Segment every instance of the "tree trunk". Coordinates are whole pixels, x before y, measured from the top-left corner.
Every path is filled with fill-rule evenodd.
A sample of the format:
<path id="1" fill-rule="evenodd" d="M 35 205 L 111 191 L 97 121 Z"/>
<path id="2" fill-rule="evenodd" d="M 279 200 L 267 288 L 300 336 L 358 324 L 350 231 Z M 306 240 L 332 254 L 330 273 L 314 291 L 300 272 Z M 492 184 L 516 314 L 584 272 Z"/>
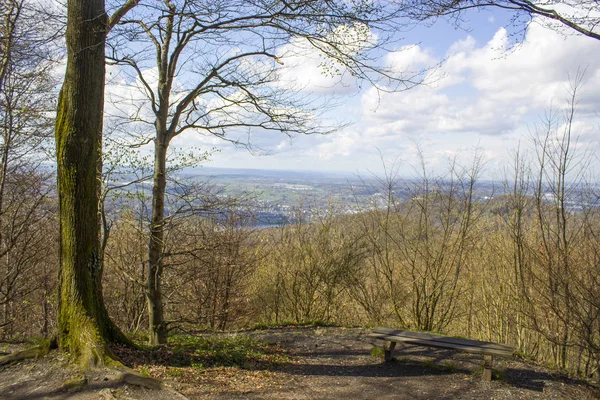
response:
<path id="1" fill-rule="evenodd" d="M 161 276 L 163 271 L 164 225 L 164 201 L 166 185 L 166 155 L 168 144 L 161 134 L 159 133 L 155 143 L 155 158 L 153 184 L 152 217 L 151 222 L 151 232 L 149 244 L 149 263 L 147 281 L 147 295 L 150 331 L 149 344 L 154 345 L 166 343 L 168 330 L 164 318 L 161 283 Z"/>
<path id="2" fill-rule="evenodd" d="M 110 353 L 106 345 L 110 342 L 129 342 L 109 318 L 102 298 L 99 246 L 100 229 L 98 208 L 100 181 L 98 176 L 101 163 L 101 139 L 103 119 L 104 84 L 104 51 L 107 20 L 103 0 L 69 0 L 66 39 L 68 57 L 65 78 L 59 98 L 55 132 L 57 153 L 60 231 L 60 261 L 58 323 L 58 340 L 60 348 L 70 352 L 85 367 L 102 365 L 110 360 Z"/>

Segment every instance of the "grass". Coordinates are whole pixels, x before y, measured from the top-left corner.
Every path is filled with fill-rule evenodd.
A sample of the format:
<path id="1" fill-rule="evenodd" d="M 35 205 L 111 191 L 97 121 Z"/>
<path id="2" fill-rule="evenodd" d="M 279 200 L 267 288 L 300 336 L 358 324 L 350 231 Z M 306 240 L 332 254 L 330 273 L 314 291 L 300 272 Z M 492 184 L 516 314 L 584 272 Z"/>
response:
<path id="1" fill-rule="evenodd" d="M 385 353 L 385 349 L 381 346 L 374 346 L 371 350 L 371 356 L 378 358 L 382 357 Z"/>
<path id="2" fill-rule="evenodd" d="M 456 371 L 457 367 L 457 365 L 455 361 L 451 360 L 445 360 L 439 363 L 435 363 L 434 360 L 429 359 L 424 361 L 423 364 L 426 368 L 434 369 L 440 371 L 450 372 L 451 373 Z"/>
<path id="3" fill-rule="evenodd" d="M 138 370 L 139 374 L 145 377 L 149 377 L 151 376 L 149 368 L 147 365 L 142 365 Z"/>
<path id="4" fill-rule="evenodd" d="M 183 375 L 183 370 L 179 368 L 172 367 L 168 367 L 170 368 L 167 368 L 166 373 L 168 376 L 175 377 L 179 377 Z"/>
<path id="5" fill-rule="evenodd" d="M 244 368 L 253 363 L 277 363 L 281 357 L 274 351 L 273 347 L 263 342 L 258 341 L 246 335 L 237 335 L 218 337 L 179 335 L 171 337 L 169 343 L 174 355 L 172 365 L 177 366 L 190 366 L 201 369 L 206 367 L 221 366 L 231 366 Z"/>
<path id="6" fill-rule="evenodd" d="M 295 327 L 325 327 L 336 326 L 321 320 L 317 319 L 307 321 L 297 322 L 289 320 L 285 320 L 280 322 L 259 322 L 252 325 L 251 330 L 266 330 L 274 328 Z"/>
<path id="7" fill-rule="evenodd" d="M 507 371 L 503 369 L 502 370 L 496 369 L 492 369 L 492 380 L 499 381 L 507 382 L 508 378 Z M 484 367 L 480 366 L 473 370 L 472 374 L 476 376 L 480 376 L 483 375 Z"/>
<path id="8" fill-rule="evenodd" d="M 457 369 L 457 365 L 455 361 L 451 360 L 447 360 L 442 363 L 439 364 L 439 368 L 440 368 L 445 371 L 449 372 L 453 372 Z"/>
<path id="9" fill-rule="evenodd" d="M 492 380 L 494 380 L 506 382 L 508 381 L 508 376 L 506 370 L 500 370 L 492 369 Z"/>
<path id="10" fill-rule="evenodd" d="M 146 333 L 138 331 L 134 331 L 136 332 L 131 332 L 127 334 L 130 339 L 138 345 L 142 343 L 148 343 L 149 339 L 149 335 Z"/>
<path id="11" fill-rule="evenodd" d="M 200 370 L 218 367 L 235 367 L 245 369 L 269 369 L 274 365 L 288 362 L 288 358 L 279 346 L 259 341 L 247 335 L 222 335 L 218 336 L 210 335 L 186 335 L 171 336 L 167 344 L 162 346 L 151 347 L 142 345 L 136 350 L 119 347 L 115 349 L 118 357 L 123 360 L 126 364 L 138 369 L 143 374 L 155 366 L 167 367 L 169 374 L 179 374 L 177 368 Z"/>

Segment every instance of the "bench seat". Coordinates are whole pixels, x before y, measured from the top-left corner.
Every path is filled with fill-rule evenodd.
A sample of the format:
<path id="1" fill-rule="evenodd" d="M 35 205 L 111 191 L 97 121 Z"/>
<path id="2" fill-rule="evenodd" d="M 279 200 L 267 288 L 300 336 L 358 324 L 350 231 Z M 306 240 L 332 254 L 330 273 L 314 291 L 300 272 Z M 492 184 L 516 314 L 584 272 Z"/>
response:
<path id="1" fill-rule="evenodd" d="M 488 381 L 491 380 L 492 370 L 493 356 L 498 356 L 511 357 L 514 352 L 514 348 L 506 344 L 443 336 L 420 332 L 416 332 L 404 330 L 395 330 L 387 328 L 376 328 L 367 336 L 377 339 L 386 341 L 388 344 L 385 348 L 385 361 L 392 361 L 392 353 L 397 343 L 452 349 L 469 353 L 484 354 L 484 361 L 483 365 L 484 369 L 483 378 Z"/>

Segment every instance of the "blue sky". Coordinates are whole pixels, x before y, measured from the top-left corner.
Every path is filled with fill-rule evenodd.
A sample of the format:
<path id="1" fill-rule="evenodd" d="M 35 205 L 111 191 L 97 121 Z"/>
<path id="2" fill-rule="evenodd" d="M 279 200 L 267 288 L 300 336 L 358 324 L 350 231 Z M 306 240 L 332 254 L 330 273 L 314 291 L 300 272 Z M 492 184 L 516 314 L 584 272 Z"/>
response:
<path id="1" fill-rule="evenodd" d="M 288 79 L 297 79 L 323 96 L 332 96 L 339 105 L 325 116 L 329 119 L 350 122 L 349 126 L 327 136 L 298 136 L 291 140 L 278 133 L 256 135 L 253 139 L 258 146 L 268 150 L 269 155 L 255 155 L 212 137 L 205 137 L 189 132 L 175 139 L 172 145 L 184 148 L 191 145 L 204 149 L 219 148 L 207 165 L 213 167 L 329 171 L 355 173 L 378 172 L 382 170 L 382 158 L 387 161 L 395 160 L 402 163 L 401 172 L 411 174 L 417 161 L 417 143 L 421 146 L 428 166 L 434 169 L 444 168 L 449 157 L 456 156 L 466 164 L 478 145 L 486 161 L 485 177 L 493 177 L 510 161 L 509 153 L 520 143 L 523 148 L 529 146 L 529 138 L 543 115 L 551 109 L 559 112 L 566 104 L 570 78 L 576 75 L 578 70 L 586 70 L 579 100 L 579 109 L 575 126 L 579 147 L 597 152 L 600 138 L 600 41 L 550 29 L 534 21 L 524 33 L 509 23 L 511 14 L 500 10 L 482 10 L 465 15 L 466 22 L 458 30 L 451 22 L 440 20 L 430 27 L 419 26 L 400 34 L 404 39 L 395 43 L 392 53 L 383 55 L 381 62 L 394 66 L 418 69 L 442 63 L 426 77 L 429 83 L 400 93 L 379 93 L 373 88 L 364 85 L 359 91 L 351 81 L 346 88 L 327 80 L 318 67 L 319 61 L 306 56 L 287 71 Z M 108 99 L 113 89 L 108 85 Z"/>

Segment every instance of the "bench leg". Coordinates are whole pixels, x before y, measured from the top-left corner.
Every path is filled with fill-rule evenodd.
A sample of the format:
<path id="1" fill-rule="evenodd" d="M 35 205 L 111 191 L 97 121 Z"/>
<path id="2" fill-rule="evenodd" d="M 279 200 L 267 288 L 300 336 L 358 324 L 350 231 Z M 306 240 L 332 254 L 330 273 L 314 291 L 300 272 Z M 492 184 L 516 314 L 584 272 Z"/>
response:
<path id="1" fill-rule="evenodd" d="M 483 380 L 488 382 L 492 380 L 492 374 L 493 356 L 491 355 L 484 355 L 484 361 L 483 365 L 484 369 L 483 374 Z"/>
<path id="2" fill-rule="evenodd" d="M 392 361 L 393 357 L 392 358 L 392 353 L 396 345 L 396 342 L 387 342 L 384 348 L 385 349 L 384 358 L 385 362 L 389 362 Z"/>

